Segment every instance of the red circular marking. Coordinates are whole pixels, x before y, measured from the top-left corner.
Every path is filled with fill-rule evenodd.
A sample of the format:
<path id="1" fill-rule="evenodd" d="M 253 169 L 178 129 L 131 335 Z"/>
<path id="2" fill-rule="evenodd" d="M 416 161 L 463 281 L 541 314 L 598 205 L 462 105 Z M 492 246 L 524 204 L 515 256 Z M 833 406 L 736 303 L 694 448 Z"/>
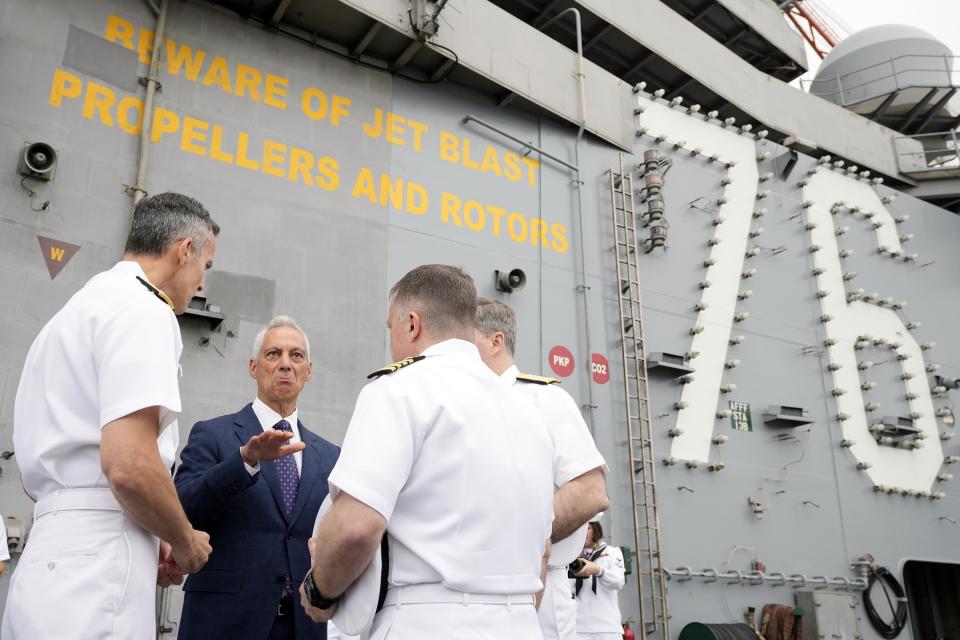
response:
<path id="1" fill-rule="evenodd" d="M 598 353 L 593 353 L 591 364 L 592 377 L 594 381 L 599 384 L 606 384 L 609 380 L 609 364 L 607 359 L 602 355 Z"/>
<path id="2" fill-rule="evenodd" d="M 548 363 L 552 370 L 558 375 L 562 377 L 567 377 L 572 374 L 574 367 L 574 359 L 572 353 L 564 346 L 557 345 L 552 348 L 548 355 Z"/>

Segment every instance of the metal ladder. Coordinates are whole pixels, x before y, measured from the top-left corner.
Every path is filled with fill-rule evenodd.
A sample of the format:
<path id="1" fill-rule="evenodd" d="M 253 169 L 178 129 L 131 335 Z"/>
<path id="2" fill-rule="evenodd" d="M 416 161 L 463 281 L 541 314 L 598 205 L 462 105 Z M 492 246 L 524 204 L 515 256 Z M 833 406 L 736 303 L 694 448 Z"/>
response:
<path id="1" fill-rule="evenodd" d="M 619 168 L 610 169 L 610 184 L 616 267 L 618 281 L 621 340 L 629 458 L 633 472 L 631 485 L 636 553 L 641 638 L 669 638 L 665 577 L 661 555 L 661 540 L 652 441 L 652 427 L 646 364 L 646 350 L 640 292 L 638 256 L 640 243 L 637 233 L 634 200 L 633 177 L 624 168 L 621 153 Z"/>

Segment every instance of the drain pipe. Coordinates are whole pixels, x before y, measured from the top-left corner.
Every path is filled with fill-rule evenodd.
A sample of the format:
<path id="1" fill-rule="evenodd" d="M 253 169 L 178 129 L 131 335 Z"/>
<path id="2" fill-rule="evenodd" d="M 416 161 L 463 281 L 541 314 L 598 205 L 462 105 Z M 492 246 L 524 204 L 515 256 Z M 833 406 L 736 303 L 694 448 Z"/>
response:
<path id="1" fill-rule="evenodd" d="M 566 14 L 571 12 L 575 17 L 577 52 L 578 56 L 576 76 L 578 80 L 579 88 L 580 123 L 575 143 L 576 184 L 578 211 L 578 220 L 580 243 L 580 271 L 581 281 L 578 287 L 582 295 L 584 319 L 585 343 L 587 354 L 588 387 L 587 420 L 591 435 L 595 440 L 596 432 L 594 413 L 596 406 L 594 398 L 592 374 L 592 353 L 590 332 L 589 309 L 587 295 L 590 288 L 587 283 L 585 257 L 583 211 L 583 181 L 581 173 L 580 146 L 585 127 L 586 111 L 584 62 L 582 40 L 581 14 L 577 8 L 571 7 L 561 12 L 545 23 L 540 29 L 542 30 Z"/>
<path id="2" fill-rule="evenodd" d="M 146 82 L 146 91 L 143 106 L 142 127 L 141 125 L 139 157 L 135 184 L 131 189 L 133 193 L 134 206 L 147 195 L 144 184 L 147 172 L 150 144 L 150 134 L 152 125 L 154 106 L 154 100 L 158 84 L 157 80 L 163 47 L 169 0 L 160 0 L 155 33 L 154 46 Z"/>
<path id="3" fill-rule="evenodd" d="M 583 68 L 584 64 L 582 41 L 581 16 L 578 9 L 573 6 L 555 15 L 538 29 L 543 30 L 563 16 L 568 13 L 573 13 L 575 20 L 577 51 L 578 55 L 577 76 L 579 84 L 580 125 L 577 140 L 579 141 L 583 134 L 585 126 L 586 115 L 585 86 L 584 82 L 585 76 Z"/>

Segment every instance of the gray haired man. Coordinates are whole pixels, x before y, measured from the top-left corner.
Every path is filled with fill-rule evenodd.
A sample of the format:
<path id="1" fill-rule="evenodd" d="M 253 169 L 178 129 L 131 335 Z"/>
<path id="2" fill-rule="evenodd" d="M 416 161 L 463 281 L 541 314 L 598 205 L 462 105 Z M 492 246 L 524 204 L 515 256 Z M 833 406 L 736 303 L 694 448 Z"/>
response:
<path id="1" fill-rule="evenodd" d="M 541 630 L 545 640 L 574 640 L 576 633 L 576 603 L 570 590 L 566 567 L 582 552 L 588 520 L 609 507 L 604 478 L 606 466 L 573 399 L 558 386 L 559 380 L 521 373 L 513 362 L 517 332 L 516 315 L 510 307 L 498 301 L 479 298 L 476 317 L 476 344 L 484 363 L 506 383 L 515 387 L 533 402 L 548 428 L 554 444 L 554 518 L 551 539 L 552 545 L 543 597 L 538 615 Z"/>
<path id="2" fill-rule="evenodd" d="M 222 638 L 238 640 L 323 640 L 325 630 L 308 621 L 294 591 L 310 565 L 307 543 L 316 514 L 327 493 L 327 478 L 337 459 L 339 448 L 308 430 L 298 416 L 298 397 L 312 375 L 309 340 L 297 323 L 287 316 L 277 316 L 255 337 L 248 371 L 257 384 L 257 397 L 238 412 L 199 422 L 192 428 L 175 480 L 177 491 L 192 524 L 210 531 L 214 552 L 209 566 L 187 579 L 179 640 Z"/>
<path id="3" fill-rule="evenodd" d="M 182 582 L 182 574 L 200 570 L 211 552 L 208 534 L 192 527 L 179 502 L 170 474 L 178 443 L 176 419 L 181 409 L 178 384 L 181 337 L 175 314 L 184 312 L 212 264 L 219 227 L 200 203 L 181 194 L 165 193 L 144 199 L 136 206 L 123 260 L 110 269 L 93 277 L 42 329 L 27 355 L 15 401 L 13 438 L 25 491 L 36 503 L 31 538 L 13 576 L 0 635 L 6 640 L 25 638 L 146 638 L 155 635 L 155 586 Z"/>

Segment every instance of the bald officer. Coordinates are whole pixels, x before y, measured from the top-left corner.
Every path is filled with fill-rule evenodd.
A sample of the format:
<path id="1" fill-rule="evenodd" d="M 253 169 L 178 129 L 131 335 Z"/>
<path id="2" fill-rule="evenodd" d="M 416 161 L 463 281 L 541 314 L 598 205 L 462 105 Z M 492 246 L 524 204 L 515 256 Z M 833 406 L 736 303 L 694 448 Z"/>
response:
<path id="1" fill-rule="evenodd" d="M 319 527 L 313 566 L 300 589 L 314 620 L 326 620 L 334 613 L 338 597 L 360 576 L 377 550 L 385 530 L 388 542 L 387 581 L 383 606 L 374 619 L 371 640 L 457 640 L 461 639 L 528 640 L 541 637 L 533 601 L 541 586 L 541 561 L 552 524 L 552 443 L 535 409 L 485 367 L 473 342 L 476 295 L 472 279 L 460 269 L 444 265 L 424 265 L 409 272 L 392 288 L 387 321 L 394 364 L 373 374 L 379 377 L 361 391 L 338 462 L 329 479 L 334 503 Z"/>
<path id="2" fill-rule="evenodd" d="M 25 491 L 35 502 L 33 531 L 12 579 L 0 636 L 5 640 L 46 638 L 90 640 L 108 638 L 141 639 L 155 638 L 155 586 L 182 582 L 182 574 L 200 570 L 211 551 L 208 534 L 193 529 L 178 500 L 170 472 L 178 442 L 176 418 L 181 408 L 178 385 L 181 338 L 175 314 L 183 313 L 212 264 L 219 228 L 201 203 L 179 194 L 164 193 L 141 200 L 135 209 L 123 260 L 109 270 L 93 277 L 43 328 L 28 353 L 15 401 L 13 438 Z"/>
<path id="3" fill-rule="evenodd" d="M 535 404 L 550 432 L 554 446 L 553 472 L 556 491 L 554 498 L 554 519 L 551 539 L 553 543 L 550 555 L 544 595 L 538 612 L 541 629 L 546 640 L 575 640 L 577 613 L 567 574 L 567 566 L 579 556 L 583 548 L 589 520 L 609 507 L 604 478 L 606 466 L 574 400 L 557 385 L 559 380 L 520 373 L 513 362 L 516 342 L 516 315 L 510 307 L 498 301 L 479 298 L 476 319 L 476 341 L 482 360 L 505 382 L 519 390 Z"/>

